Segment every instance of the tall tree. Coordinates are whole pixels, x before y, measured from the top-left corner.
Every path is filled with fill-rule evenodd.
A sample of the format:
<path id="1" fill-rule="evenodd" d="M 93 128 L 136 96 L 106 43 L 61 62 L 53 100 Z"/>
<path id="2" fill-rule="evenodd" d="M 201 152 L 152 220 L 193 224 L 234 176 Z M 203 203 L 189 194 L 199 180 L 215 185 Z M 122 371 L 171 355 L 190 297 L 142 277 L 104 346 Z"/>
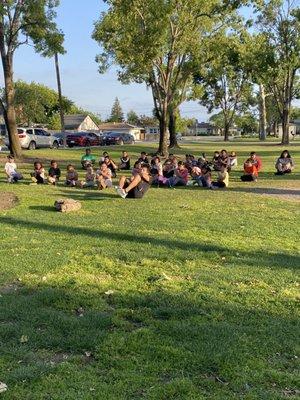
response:
<path id="1" fill-rule="evenodd" d="M 252 85 L 249 70 L 247 67 L 247 52 L 248 36 L 244 30 L 243 32 L 227 35 L 226 32 L 216 36 L 211 43 L 210 47 L 210 51 L 213 56 L 211 60 L 201 66 L 199 72 L 195 77 L 196 82 L 202 85 L 204 89 L 204 93 L 200 98 L 200 103 L 208 107 L 209 112 L 220 109 L 223 114 L 223 118 L 224 124 L 223 129 L 225 142 L 229 140 L 229 133 L 237 114 L 243 112 L 248 106 L 252 96 Z"/>
<path id="2" fill-rule="evenodd" d="M 60 107 L 56 91 L 47 87 L 47 86 L 34 82 L 29 83 L 19 80 L 15 82 L 15 111 L 17 124 L 22 124 L 30 125 L 35 123 L 48 125 L 50 120 L 59 113 Z M 73 102 L 63 96 L 62 101 L 63 111 L 69 113 L 73 107 Z M 5 97 L 2 101 L 5 102 Z"/>
<path id="3" fill-rule="evenodd" d="M 134 125 L 138 125 L 139 123 L 139 117 L 135 111 L 134 110 L 130 110 L 127 114 L 127 122 L 130 124 Z"/>
<path id="4" fill-rule="evenodd" d="M 160 130 L 159 152 L 165 155 L 168 151 L 168 129 L 170 112 L 175 115 L 180 103 L 175 102 L 175 97 L 183 102 L 186 98 L 186 89 L 195 71 L 193 60 L 197 52 L 197 56 L 202 47 L 202 41 L 216 25 L 215 16 L 224 15 L 225 10 L 224 3 L 228 6 L 226 12 L 231 12 L 230 1 L 212 0 L 150 0 L 146 1 L 134 0 L 124 0 L 120 1 L 108 0 L 108 11 L 104 13 L 96 24 L 93 38 L 103 47 L 104 52 L 96 58 L 100 66 L 98 71 L 103 72 L 113 63 L 119 65 L 119 79 L 125 83 L 133 82 L 144 83 L 151 88 L 155 111 L 155 116 L 159 120 Z M 178 96 L 179 89 L 184 95 Z M 232 1 L 232 3 L 237 4 L 241 1 Z M 220 17 L 216 20 L 220 23 Z"/>
<path id="5" fill-rule="evenodd" d="M 300 7 L 296 8 L 297 2 L 289 0 L 261 0 L 257 6 L 259 14 L 257 20 L 263 42 L 262 46 L 264 57 L 267 56 L 269 63 L 262 62 L 260 66 L 260 72 L 265 78 L 266 84 L 271 90 L 277 105 L 278 111 L 280 115 L 283 131 L 282 144 L 289 144 L 289 126 L 292 103 L 293 99 L 297 97 L 298 94 L 296 89 L 297 75 L 300 69 Z"/>
<path id="6" fill-rule="evenodd" d="M 116 96 L 116 98 L 112 107 L 111 113 L 109 118 L 108 121 L 109 122 L 123 122 L 124 120 L 124 116 L 123 111 L 119 100 Z"/>
<path id="7" fill-rule="evenodd" d="M 59 52 L 63 52 L 63 36 L 62 32 L 58 30 L 54 20 L 56 15 L 55 10 L 60 0 L 2 0 L 0 4 L 0 50 L 4 75 L 5 91 L 5 104 L 2 105 L 4 109 L 4 113 L 7 125 L 11 152 L 18 158 L 21 154 L 21 150 L 17 132 L 16 118 L 14 105 L 15 97 L 13 74 L 13 64 L 15 52 L 21 45 L 26 44 L 31 40 L 36 51 L 44 55 L 50 48 L 54 48 Z"/>

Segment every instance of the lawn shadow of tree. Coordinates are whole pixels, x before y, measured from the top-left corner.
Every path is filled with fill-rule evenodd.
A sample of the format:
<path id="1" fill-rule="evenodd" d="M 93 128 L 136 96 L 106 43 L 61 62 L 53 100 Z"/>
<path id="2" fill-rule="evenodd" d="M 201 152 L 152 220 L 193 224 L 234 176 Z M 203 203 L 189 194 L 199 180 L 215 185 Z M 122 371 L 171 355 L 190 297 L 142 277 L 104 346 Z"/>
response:
<path id="1" fill-rule="evenodd" d="M 159 249 L 162 248 L 168 252 L 173 251 L 177 251 L 177 258 L 182 261 L 193 258 L 197 259 L 200 253 L 208 255 L 212 253 L 219 256 L 228 256 L 234 265 L 259 267 L 260 265 L 271 268 L 283 268 L 296 269 L 300 264 L 300 255 L 274 252 L 270 253 L 262 250 L 250 251 L 242 251 L 239 249 L 228 248 L 205 241 L 196 241 L 191 239 L 189 242 L 174 239 L 145 236 L 133 234 L 127 232 L 111 231 L 99 228 L 97 229 L 72 226 L 57 224 L 53 225 L 45 222 L 32 221 L 28 221 L 7 216 L 0 216 L 0 223 L 21 228 L 29 228 L 52 233 L 70 235 L 70 238 L 75 235 L 88 237 L 95 240 L 95 244 L 104 239 L 108 239 L 112 242 L 121 243 L 132 243 L 135 247 L 138 245 L 144 245 Z M 156 259 L 158 255 L 155 251 L 147 255 Z M 122 253 L 120 249 L 120 258 L 122 257 Z"/>
<path id="2" fill-rule="evenodd" d="M 58 373 L 62 381 L 70 379 L 69 373 L 64 377 L 64 368 L 68 371 L 71 365 L 82 377 L 91 373 L 96 379 L 107 383 L 107 390 L 113 395 L 118 381 L 123 377 L 123 390 L 126 398 L 137 399 L 141 389 L 149 396 L 153 386 L 157 392 L 157 399 L 167 399 L 168 388 L 172 390 L 178 380 L 188 381 L 191 389 L 208 398 L 218 392 L 222 393 L 223 398 L 234 398 L 245 394 L 268 395 L 271 400 L 276 392 L 294 384 L 296 373 L 295 346 L 299 321 L 296 317 L 273 314 L 263 309 L 254 308 L 238 303 L 225 302 L 206 293 L 168 292 L 154 284 L 148 293 L 119 291 L 107 295 L 100 289 L 70 286 L 65 288 L 62 283 L 52 286 L 44 282 L 37 288 L 23 286 L 13 293 L 2 295 L 0 306 L 0 347 L 4 368 L 2 378 L 9 385 L 12 396 L 15 385 L 22 385 L 23 380 L 31 376 L 35 381 L 34 389 L 38 390 L 39 381 Z M 179 392 L 176 398 L 191 399 L 191 392 Z M 52 395 L 58 395 L 59 387 L 52 386 Z M 85 352 L 92 354 L 87 364 Z M 63 355 L 53 370 L 53 365 L 62 353 Z M 27 384 L 23 392 L 33 390 Z M 20 343 L 21 334 L 28 339 Z M 80 307 L 82 311 L 81 316 L 75 311 Z M 84 378 L 80 385 L 85 385 Z"/>

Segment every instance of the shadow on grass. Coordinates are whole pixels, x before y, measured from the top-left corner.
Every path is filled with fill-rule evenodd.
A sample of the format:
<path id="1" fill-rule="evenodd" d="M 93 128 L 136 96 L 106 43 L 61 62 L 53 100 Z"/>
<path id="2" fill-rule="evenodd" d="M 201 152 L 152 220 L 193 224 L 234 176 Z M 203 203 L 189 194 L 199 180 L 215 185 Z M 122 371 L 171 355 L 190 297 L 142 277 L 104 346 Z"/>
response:
<path id="1" fill-rule="evenodd" d="M 245 390 L 249 397 L 272 399 L 286 387 L 293 387 L 296 381 L 296 361 L 293 357 L 297 340 L 297 326 L 299 322 L 296 317 L 274 314 L 242 304 L 222 301 L 209 294 L 181 292 L 174 294 L 161 290 L 153 290 L 149 293 L 125 292 L 116 292 L 108 296 L 101 291 L 95 292 L 88 287 L 77 289 L 73 287 L 50 287 L 46 283 L 37 289 L 23 287 L 12 293 L 3 295 L 0 304 L 0 347 L 3 370 L 1 378 L 8 384 L 13 399 L 15 386 L 23 386 L 23 380 L 34 381 L 35 385 L 24 385 L 24 394 L 30 391 L 31 398 L 40 393 L 46 378 L 50 381 L 56 376 L 62 384 L 47 387 L 48 398 L 67 398 L 70 370 L 80 377 L 80 384 L 84 389 L 93 376 L 97 390 L 97 382 L 106 384 L 106 393 L 115 399 L 139 399 L 142 390 L 146 398 L 167 399 L 214 398 L 218 391 L 220 398 L 244 398 Z M 84 310 L 81 318 L 74 311 L 80 307 Z M 116 392 L 117 384 L 121 385 L 122 395 Z M 26 342 L 20 343 L 21 334 L 28 338 Z M 87 351 L 91 354 L 88 364 L 85 355 Z"/>
<path id="2" fill-rule="evenodd" d="M 55 206 L 44 206 L 40 205 L 42 206 L 29 206 L 28 208 L 31 210 L 38 211 L 49 212 L 54 213 L 58 211 L 53 207 Z"/>
<path id="3" fill-rule="evenodd" d="M 279 196 L 292 196 L 299 197 L 300 195 L 300 190 L 294 189 L 275 188 L 271 188 L 251 187 L 246 187 L 244 188 L 241 187 L 237 188 L 229 188 L 228 191 L 233 192 L 243 192 L 248 193 L 263 194 Z"/>
<path id="4" fill-rule="evenodd" d="M 285 268 L 296 269 L 300 264 L 300 255 L 274 252 L 270 253 L 261 250 L 253 251 L 242 251 L 239 249 L 228 248 L 202 241 L 197 242 L 193 241 L 186 242 L 182 241 L 162 238 L 145 236 L 122 232 L 63 225 L 59 224 L 53 225 L 43 222 L 21 220 L 6 216 L 0 216 L 0 224 L 4 224 L 20 228 L 31 229 L 59 234 L 66 234 L 73 238 L 74 235 L 81 236 L 86 236 L 93 239 L 97 242 L 106 239 L 120 243 L 128 243 L 136 245 L 140 245 L 151 246 L 152 249 L 156 248 L 165 250 L 164 254 L 168 254 L 172 251 L 180 250 L 180 253 L 176 255 L 177 259 L 184 260 L 199 257 L 199 253 L 216 253 L 216 254 L 230 257 L 234 265 L 259 267 L 260 266 L 272 268 Z M 155 259 L 160 255 L 153 251 L 148 256 L 152 254 Z M 120 258 L 122 256 L 120 250 Z"/>
<path id="5" fill-rule="evenodd" d="M 110 192 L 101 191 L 96 189 L 93 191 L 88 191 L 85 189 L 80 189 L 76 190 L 68 189 L 70 190 L 64 189 L 66 190 L 60 190 L 58 196 L 65 197 L 70 197 L 75 199 L 84 201 L 91 200 L 105 200 L 106 198 L 111 199 L 121 198 L 117 194 Z"/>

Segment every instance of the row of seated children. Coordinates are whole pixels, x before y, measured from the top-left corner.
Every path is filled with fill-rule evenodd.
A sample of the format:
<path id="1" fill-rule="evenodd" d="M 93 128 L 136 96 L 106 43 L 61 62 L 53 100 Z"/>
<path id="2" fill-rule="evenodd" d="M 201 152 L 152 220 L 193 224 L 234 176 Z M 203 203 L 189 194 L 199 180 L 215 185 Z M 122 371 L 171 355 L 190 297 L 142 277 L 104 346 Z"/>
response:
<path id="1" fill-rule="evenodd" d="M 213 163 L 206 158 L 204 154 L 197 161 L 193 155 L 187 154 L 184 161 L 178 161 L 176 157 L 172 153 L 163 164 L 158 156 L 153 156 L 150 160 L 145 152 L 142 152 L 140 157 L 136 162 L 132 171 L 133 178 L 141 174 L 142 166 L 148 165 L 153 184 L 172 187 L 180 185 L 192 185 L 197 184 L 204 187 L 215 188 L 227 187 L 229 183 L 228 164 L 224 162 L 218 166 L 217 170 L 218 174 L 217 180 L 212 180 L 212 170 L 215 169 Z M 117 170 L 126 169 L 130 169 L 130 159 L 127 152 L 123 152 L 120 162 L 118 166 L 114 163 L 106 152 L 102 156 L 99 167 L 95 172 L 91 162 L 85 165 L 86 171 L 85 181 L 80 181 L 74 166 L 70 164 L 68 165 L 65 183 L 67 186 L 90 187 L 96 186 L 100 189 L 104 189 L 113 185 L 112 180 L 116 175 Z M 31 174 L 32 184 L 42 184 L 47 182 L 54 185 L 58 182 L 61 176 L 61 172 L 58 167 L 57 162 L 53 160 L 51 162 L 47 177 L 42 163 L 38 161 L 34 163 L 34 169 Z M 262 162 L 255 152 L 251 152 L 249 157 L 244 164 L 244 173 L 241 177 L 241 181 L 256 181 L 262 166 Z M 288 151 L 284 150 L 276 162 L 277 174 L 281 174 L 290 173 L 294 167 L 294 162 Z M 5 166 L 5 171 L 9 182 L 13 183 L 23 178 L 21 173 L 17 171 L 16 165 L 12 156 L 8 156 L 8 160 Z M 223 161 L 226 157 L 225 150 L 221 152 Z M 89 157 L 89 150 L 87 154 Z M 234 157 L 236 161 L 235 153 Z"/>

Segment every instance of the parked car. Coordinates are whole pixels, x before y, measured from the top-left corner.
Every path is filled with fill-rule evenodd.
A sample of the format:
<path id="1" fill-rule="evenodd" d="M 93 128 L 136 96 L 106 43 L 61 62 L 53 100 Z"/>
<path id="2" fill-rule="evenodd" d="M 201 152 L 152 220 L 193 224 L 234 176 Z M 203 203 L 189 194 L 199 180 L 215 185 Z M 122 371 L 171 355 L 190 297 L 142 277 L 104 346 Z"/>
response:
<path id="1" fill-rule="evenodd" d="M 75 133 L 67 135 L 67 137 L 66 141 L 68 146 L 70 147 L 79 146 L 83 147 L 98 146 L 101 144 L 100 136 L 92 132 L 77 132 L 79 133 Z"/>
<path id="2" fill-rule="evenodd" d="M 19 128 L 17 129 L 20 142 L 22 149 L 29 149 L 33 150 L 37 148 L 59 148 L 59 142 L 57 138 L 53 136 L 48 132 L 43 129 L 37 128 Z M 8 136 L 5 136 L 5 143 L 8 147 L 9 143 Z"/>
<path id="3" fill-rule="evenodd" d="M 56 138 L 58 140 L 59 146 L 63 146 L 64 144 L 64 138 L 69 134 L 66 132 L 55 132 L 57 133 L 52 133 L 52 136 Z"/>
<path id="4" fill-rule="evenodd" d="M 133 135 L 125 133 L 117 132 L 108 132 L 108 133 L 104 135 L 102 139 L 103 145 L 118 145 L 129 144 L 133 144 L 135 143 L 135 139 Z"/>

